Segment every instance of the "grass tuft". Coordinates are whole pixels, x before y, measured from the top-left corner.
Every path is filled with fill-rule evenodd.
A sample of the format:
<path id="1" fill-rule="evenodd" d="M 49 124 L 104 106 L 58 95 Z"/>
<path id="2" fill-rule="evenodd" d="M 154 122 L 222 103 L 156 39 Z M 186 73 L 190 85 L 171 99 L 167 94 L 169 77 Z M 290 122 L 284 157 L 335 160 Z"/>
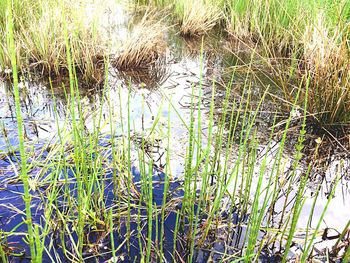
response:
<path id="1" fill-rule="evenodd" d="M 73 3 L 66 1 L 59 1 L 55 0 L 34 2 L 34 7 L 32 1 L 26 1 L 12 0 L 12 8 L 14 19 L 14 35 L 16 46 L 16 53 L 18 60 L 18 65 L 22 72 L 28 71 L 32 72 L 36 72 L 41 75 L 59 75 L 68 70 L 66 51 L 62 29 L 65 19 L 69 24 L 69 36 L 74 52 L 73 57 L 77 72 L 87 80 L 99 80 L 101 67 L 95 65 L 103 61 L 103 57 L 106 53 L 106 48 L 107 44 L 101 37 L 95 27 L 97 18 L 99 11 L 89 15 L 89 4 L 85 2 L 79 2 Z M 4 68 L 10 68 L 10 47 L 5 34 L 1 34 L 0 39 L 0 65 Z M 0 32 L 5 32 L 7 25 L 3 21 L 6 14 L 0 10 Z"/>
<path id="2" fill-rule="evenodd" d="M 181 27 L 180 29 L 180 33 L 185 36 L 198 36 L 203 35 L 209 32 L 219 21 L 223 19 L 223 13 L 218 6 L 214 2 L 201 0 L 187 1 L 183 0 L 176 3 L 175 12 L 180 18 Z"/>
<path id="3" fill-rule="evenodd" d="M 308 26 L 303 39 L 305 67 L 305 75 L 310 76 L 311 82 L 311 88 L 309 96 L 309 102 L 308 109 L 311 113 L 316 114 L 317 119 L 324 124 L 338 124 L 350 121 L 350 97 L 349 86 L 350 74 L 349 55 L 345 40 L 341 40 L 341 35 L 338 30 L 332 33 L 327 28 L 323 22 L 325 20 L 320 17 L 316 26 Z"/>
<path id="4" fill-rule="evenodd" d="M 123 49 L 113 62 L 114 66 L 121 70 L 140 69 L 148 68 L 153 65 L 159 60 L 164 57 L 167 46 L 165 39 L 165 35 L 167 28 L 162 21 L 156 21 L 155 13 L 152 11 L 147 11 L 138 25 L 136 25 L 127 39 L 123 44 Z"/>

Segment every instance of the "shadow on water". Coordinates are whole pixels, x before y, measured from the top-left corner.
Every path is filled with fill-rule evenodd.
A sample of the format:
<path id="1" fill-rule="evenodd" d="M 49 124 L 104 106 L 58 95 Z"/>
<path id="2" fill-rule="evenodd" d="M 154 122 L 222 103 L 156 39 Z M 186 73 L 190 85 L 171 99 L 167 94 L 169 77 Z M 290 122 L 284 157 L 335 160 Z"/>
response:
<path id="1" fill-rule="evenodd" d="M 126 224 L 120 221 L 115 222 L 115 229 L 109 229 L 102 223 L 96 223 L 92 225 L 85 225 L 84 230 L 85 241 L 83 251 L 84 262 L 105 262 L 111 259 L 111 251 L 112 245 L 110 232 L 113 231 L 113 245 L 118 248 L 118 262 L 138 262 L 141 253 L 140 244 L 145 248 L 148 225 L 146 218 L 147 214 L 146 209 L 132 208 L 131 217 L 137 216 L 141 217 L 140 224 L 131 222 L 130 252 L 125 242 L 127 234 Z M 3 236 L 1 243 L 9 255 L 9 259 L 18 262 L 30 262 L 29 256 L 29 249 L 24 240 L 27 227 L 23 220 L 25 216 L 25 205 L 23 201 L 23 187 L 19 182 L 13 183 L 9 181 L 0 183 L 0 225 L 1 233 L 18 233 L 14 235 Z M 63 260 L 67 257 L 64 250 L 74 254 L 74 245 L 77 241 L 77 234 L 74 230 L 75 223 L 68 220 L 66 228 L 70 229 L 69 235 L 61 235 L 60 217 L 56 212 L 50 217 L 59 224 L 53 226 L 45 241 L 46 250 L 43 256 L 43 262 L 48 262 L 58 257 Z M 174 235 L 174 230 L 176 223 L 177 211 L 181 205 L 181 198 L 183 197 L 182 182 L 178 180 L 170 183 L 167 194 L 167 199 L 172 200 L 174 209 L 166 212 L 164 223 L 164 256 L 168 262 L 173 261 Z M 62 184 L 59 190 L 60 194 L 54 202 L 57 210 L 64 214 L 65 210 L 69 209 L 69 200 L 77 198 L 77 185 L 74 175 L 77 171 L 71 170 L 65 171 L 61 170 L 62 179 L 70 180 L 68 184 Z M 44 203 L 41 198 L 45 195 L 46 185 L 31 191 L 32 197 L 32 207 L 33 223 L 44 226 L 45 224 L 43 215 L 45 211 Z M 153 186 L 152 201 L 159 210 L 163 202 L 165 175 L 156 165 L 153 170 L 152 182 Z M 112 170 L 103 179 L 105 186 L 103 203 L 106 209 L 118 209 L 117 204 L 120 197 L 115 194 L 115 184 Z M 142 191 L 141 173 L 136 166 L 132 166 L 133 183 L 135 187 L 135 191 L 139 196 Z M 152 242 L 159 247 L 161 219 L 152 221 Z M 179 257 L 185 257 L 186 253 L 185 246 L 179 238 L 175 246 Z M 17 156 L 0 162 L 1 167 L 7 167 L 11 162 L 15 165 Z M 98 189 L 92 189 L 92 196 L 100 194 Z M 180 237 L 185 235 L 186 227 L 178 233 Z M 140 202 L 136 199 L 131 202 L 137 206 Z M 62 262 L 70 262 L 69 258 Z M 69 190 L 69 197 L 65 196 Z M 141 204 L 142 208 L 147 204 Z M 54 172 L 50 170 L 48 174 Z"/>

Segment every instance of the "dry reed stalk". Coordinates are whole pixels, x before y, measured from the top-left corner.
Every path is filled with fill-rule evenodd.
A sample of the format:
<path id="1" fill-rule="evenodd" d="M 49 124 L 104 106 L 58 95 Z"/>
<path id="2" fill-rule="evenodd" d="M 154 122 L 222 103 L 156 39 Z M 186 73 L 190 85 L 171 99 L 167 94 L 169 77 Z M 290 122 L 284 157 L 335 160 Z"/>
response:
<path id="1" fill-rule="evenodd" d="M 237 18 L 234 22 L 232 21 L 227 22 L 227 29 L 226 29 L 228 33 L 231 37 L 245 40 L 247 42 L 252 42 L 252 37 L 253 39 L 252 33 L 249 29 L 249 22 L 241 20 Z"/>
<path id="2" fill-rule="evenodd" d="M 317 75 L 324 76 L 332 73 L 339 68 L 340 65 L 343 65 L 347 57 L 343 57 L 346 53 L 343 45 L 339 45 L 339 35 L 336 31 L 331 37 L 327 29 L 323 24 L 321 18 L 319 18 L 316 26 L 308 26 L 304 35 L 303 41 L 304 49 L 304 57 L 306 61 L 308 70 L 316 74 Z"/>
<path id="3" fill-rule="evenodd" d="M 320 116 L 329 123 L 340 122 L 345 121 L 350 110 L 350 92 L 349 88 L 350 72 L 350 67 L 348 50 L 346 45 L 346 41 L 340 38 L 339 30 L 335 30 L 333 34 L 329 32 L 323 22 L 322 16 L 319 16 L 317 23 L 314 27 L 308 26 L 303 38 L 305 69 L 305 74 L 311 77 L 310 89 L 309 110 L 314 113 L 325 113 Z"/>

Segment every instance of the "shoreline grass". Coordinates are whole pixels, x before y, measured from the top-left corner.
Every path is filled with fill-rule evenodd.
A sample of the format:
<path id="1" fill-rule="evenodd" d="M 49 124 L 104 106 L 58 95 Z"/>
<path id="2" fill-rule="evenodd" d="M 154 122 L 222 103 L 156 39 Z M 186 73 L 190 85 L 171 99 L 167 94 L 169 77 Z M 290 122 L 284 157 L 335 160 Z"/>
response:
<path id="1" fill-rule="evenodd" d="M 251 42 L 256 47 L 263 51 L 261 55 L 266 63 L 265 68 L 282 68 L 272 70 L 278 80 L 277 84 L 285 95 L 283 99 L 292 104 L 292 99 L 295 95 L 295 86 L 306 85 L 305 79 L 310 81 L 308 113 L 314 117 L 314 122 L 323 128 L 346 125 L 350 122 L 349 63 L 349 44 L 348 46 L 350 4 L 344 0 L 337 1 L 329 0 L 321 2 L 310 0 L 306 1 L 276 0 L 266 2 L 259 0 L 241 1 L 222 0 L 217 2 L 209 0 L 187 1 L 167 1 L 137 1 L 138 4 L 166 7 L 180 23 L 179 33 L 185 36 L 197 36 L 206 34 L 216 25 L 227 30 L 230 35 L 242 42 Z M 88 82 L 102 83 L 103 79 L 104 61 L 106 57 L 113 56 L 114 65 L 121 70 L 129 71 L 135 68 L 148 68 L 164 56 L 167 46 L 165 38 L 167 27 L 151 18 L 150 12 L 146 12 L 145 16 L 116 54 L 109 54 L 108 41 L 100 36 L 95 16 L 102 14 L 98 12 L 94 13 L 88 18 L 84 17 L 85 10 L 83 1 L 71 6 L 64 2 L 60 4 L 57 0 L 39 1 L 32 9 L 30 0 L 23 1 L 13 0 L 12 4 L 14 16 L 14 35 L 19 69 L 22 73 L 34 71 L 46 75 L 68 73 L 67 58 L 61 28 L 64 19 L 69 21 L 69 37 L 73 45 L 75 70 Z M 11 76 L 9 50 L 6 39 L 2 36 L 0 56 L 0 74 L 7 78 Z M 0 32 L 6 32 L 6 12 L 0 9 Z M 299 105 L 303 100 L 303 94 L 301 94 Z M 30 12 L 22 12 L 30 9 Z"/>
<path id="2" fill-rule="evenodd" d="M 45 1 L 36 1 L 33 6 L 30 0 L 23 1 L 13 0 L 11 3 L 14 16 L 14 34 L 16 49 L 16 53 L 18 60 L 18 67 L 22 73 L 27 72 L 36 72 L 42 75 L 54 75 L 58 76 L 68 69 L 64 39 L 62 32 L 62 27 L 65 20 L 69 21 L 69 37 L 74 47 L 74 56 L 76 64 L 76 70 L 88 81 L 99 81 L 100 69 L 98 65 L 106 54 L 106 43 L 103 42 L 94 25 L 97 18 L 93 16 L 91 19 L 86 16 L 87 12 L 87 4 L 79 3 L 72 4 L 65 1 L 60 2 L 55 0 Z M 2 34 L 0 41 L 2 49 L 0 53 L 0 63 L 2 70 L 10 67 L 9 55 L 10 49 L 5 38 L 6 34 Z M 1 11 L 0 16 L 0 32 L 4 32 L 7 23 L 3 21 L 7 15 Z"/>
<path id="3" fill-rule="evenodd" d="M 349 67 L 348 58 L 349 48 L 346 42 L 350 30 L 346 25 L 350 7 L 347 1 L 326 1 L 319 3 L 312 1 L 287 1 L 271 1 L 266 5 L 261 1 L 236 1 L 231 8 L 231 21 L 229 31 L 241 39 L 255 39 L 263 48 L 263 52 L 260 56 L 264 57 L 268 68 L 282 67 L 282 71 L 275 72 L 276 76 L 281 80 L 277 82 L 285 95 L 284 99 L 291 102 L 295 88 L 300 82 L 304 86 L 309 85 L 307 112 L 315 118 L 315 123 L 328 130 L 331 126 L 348 125 L 350 121 L 348 113 L 350 109 L 349 96 Z M 301 101 L 299 105 L 304 101 L 305 91 L 300 95 Z M 269 60 L 278 62 L 270 65 Z M 262 11 L 266 15 L 259 15 Z"/>

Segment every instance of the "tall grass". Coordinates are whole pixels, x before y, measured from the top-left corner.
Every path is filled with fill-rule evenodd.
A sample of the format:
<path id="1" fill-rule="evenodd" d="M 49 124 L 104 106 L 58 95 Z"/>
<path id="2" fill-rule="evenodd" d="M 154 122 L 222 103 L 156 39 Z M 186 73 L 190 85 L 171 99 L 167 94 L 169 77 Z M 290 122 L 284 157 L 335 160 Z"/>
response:
<path id="1" fill-rule="evenodd" d="M 228 27 L 230 32 L 239 36 L 246 37 L 262 38 L 268 41 L 274 41 L 277 46 L 283 44 L 292 44 L 297 45 L 299 40 L 301 39 L 307 27 L 311 25 L 315 25 L 319 16 L 324 15 L 325 22 L 328 28 L 332 30 L 336 29 L 340 21 L 344 22 L 348 19 L 350 6 L 347 1 L 335 1 L 331 0 L 323 1 L 315 1 L 311 0 L 307 1 L 278 0 L 266 1 L 257 0 L 241 1 L 232 1 L 228 0 L 227 3 L 229 7 L 228 16 L 229 20 Z"/>
<path id="2" fill-rule="evenodd" d="M 20 98 L 18 84 L 17 61 L 15 44 L 14 37 L 12 6 L 12 1 L 6 1 L 7 5 L 6 10 L 6 18 L 7 30 L 6 34 L 9 45 L 10 54 L 13 76 L 13 83 L 15 99 L 16 111 L 16 115 L 18 130 L 19 147 L 21 160 L 21 168 L 19 172 L 20 177 L 23 183 L 24 195 L 23 199 L 25 204 L 26 222 L 27 226 L 28 238 L 31 256 L 33 262 L 36 263 L 36 254 L 35 241 L 34 237 L 31 210 L 31 196 L 30 191 L 29 178 L 27 168 L 27 162 L 26 151 L 24 142 L 23 121 L 21 110 L 20 102 Z"/>
<path id="3" fill-rule="evenodd" d="M 290 46 L 288 54 L 275 53 L 271 47 L 266 47 L 269 59 L 266 65 L 273 70 L 277 80 L 278 85 L 282 87 L 285 100 L 290 101 L 293 96 L 295 86 L 304 85 L 309 87 L 307 97 L 305 92 L 301 93 L 299 106 L 306 98 L 308 102 L 307 109 L 311 117 L 310 121 L 320 127 L 328 129 L 334 127 L 341 127 L 350 123 L 348 112 L 350 108 L 349 99 L 349 79 L 348 56 L 349 46 L 346 44 L 350 29 L 341 22 L 333 26 L 327 25 L 327 19 L 321 10 L 314 19 L 310 19 L 311 22 L 306 25 L 298 39 L 298 45 Z M 338 20 L 342 21 L 343 18 L 338 13 Z M 345 9 L 346 3 L 342 3 Z"/>
<path id="4" fill-rule="evenodd" d="M 71 39 L 75 54 L 77 70 L 88 80 L 100 81 L 100 76 L 98 63 L 106 53 L 106 44 L 102 39 L 95 26 L 97 18 L 87 11 L 87 3 L 79 2 L 73 4 L 69 2 L 52 0 L 48 1 L 31 1 L 27 0 L 23 1 L 13 0 L 11 3 L 14 20 L 14 36 L 19 68 L 23 71 L 35 71 L 42 74 L 53 74 L 58 75 L 68 68 L 66 57 L 66 53 L 62 31 L 62 26 L 65 20 L 69 21 L 69 38 Z M 6 40 L 5 34 L 1 34 L 0 44 L 2 48 L 0 52 L 0 64 L 3 69 L 10 66 L 10 51 L 11 49 Z M 0 32 L 5 33 L 6 27 L 6 16 L 3 8 L 1 8 L 0 15 Z M 6 1 L 2 1 L 0 5 L 6 4 Z"/>
<path id="5" fill-rule="evenodd" d="M 298 1 L 280 0 L 266 1 L 252 0 L 250 1 L 228 1 L 228 31 L 242 42 L 257 42 L 263 51 L 260 55 L 268 63 L 264 65 L 271 69 L 279 80 L 278 85 L 283 88 L 284 97 L 289 103 L 294 96 L 293 89 L 301 83 L 310 78 L 307 110 L 315 117 L 315 122 L 324 126 L 344 124 L 349 122 L 349 106 L 348 99 L 349 81 L 348 56 L 349 47 L 346 43 L 349 33 L 348 25 L 350 10 L 349 1 Z M 303 103 L 305 94 L 303 91 L 299 105 Z"/>
<path id="6" fill-rule="evenodd" d="M 304 74 L 308 74 L 311 79 L 311 92 L 309 96 L 309 103 L 308 108 L 310 112 L 315 114 L 318 121 L 323 124 L 344 124 L 349 122 L 349 113 L 350 107 L 349 100 L 350 96 L 349 91 L 350 70 L 349 65 L 349 49 L 346 40 L 350 31 L 337 27 L 333 33 L 325 25 L 323 17 L 319 17 L 317 24 L 312 27 L 308 26 L 303 39 L 304 45 L 304 51 L 305 65 L 306 69 Z"/>

